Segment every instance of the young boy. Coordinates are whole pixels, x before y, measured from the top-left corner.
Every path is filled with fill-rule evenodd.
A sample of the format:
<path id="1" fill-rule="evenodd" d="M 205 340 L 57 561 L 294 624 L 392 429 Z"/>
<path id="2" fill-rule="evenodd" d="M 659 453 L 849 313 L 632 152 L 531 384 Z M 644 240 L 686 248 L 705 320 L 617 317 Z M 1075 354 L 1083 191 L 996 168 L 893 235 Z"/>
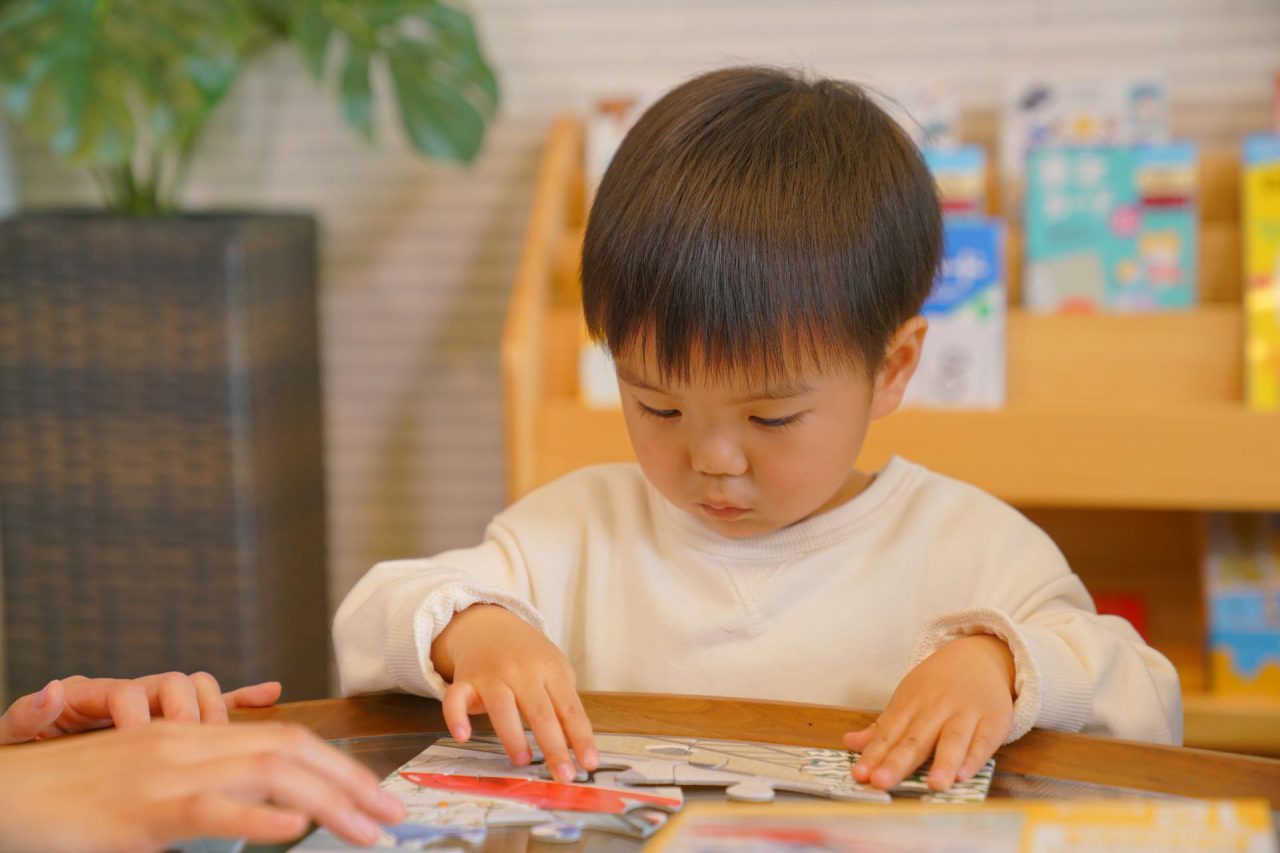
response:
<path id="1" fill-rule="evenodd" d="M 897 458 L 876 474 L 854 468 L 870 422 L 895 411 L 918 361 L 927 326 L 918 314 L 940 262 L 940 217 L 933 179 L 905 134 L 857 86 L 766 69 L 742 68 L 712 72 L 674 89 L 644 115 L 619 148 L 597 192 L 583 248 L 582 285 L 587 326 L 614 356 L 629 434 L 639 465 L 605 465 L 577 471 L 527 496 L 494 519 L 479 547 L 375 566 L 344 601 L 334 622 L 339 668 L 345 693 L 395 688 L 441 698 L 453 736 L 469 737 L 468 715 L 486 711 L 513 761 L 528 762 L 523 717 L 559 779 L 573 775 L 566 739 L 587 770 L 598 761 L 576 688 L 752 697 L 884 709 L 873 726 L 846 736 L 846 746 L 862 752 L 854 778 L 888 789 L 932 755 L 931 786 L 941 789 L 976 772 L 999 746 L 1036 726 L 1169 743 L 1180 741 L 1181 713 L 1176 671 L 1123 620 L 1096 615 L 1088 594 L 1049 538 L 1013 509 L 978 490 Z"/>

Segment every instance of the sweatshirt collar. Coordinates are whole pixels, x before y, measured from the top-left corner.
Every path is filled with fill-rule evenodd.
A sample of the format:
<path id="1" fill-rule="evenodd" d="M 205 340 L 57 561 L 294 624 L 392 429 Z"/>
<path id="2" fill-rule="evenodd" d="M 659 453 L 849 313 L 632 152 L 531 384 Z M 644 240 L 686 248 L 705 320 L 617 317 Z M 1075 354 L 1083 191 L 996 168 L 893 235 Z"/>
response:
<path id="1" fill-rule="evenodd" d="M 774 532 L 744 539 L 727 537 L 710 530 L 695 516 L 671 503 L 646 481 L 655 520 L 677 538 L 695 548 L 723 558 L 742 560 L 760 559 L 776 560 L 820 549 L 845 539 L 872 525 L 881 513 L 904 493 L 919 470 L 917 465 L 895 456 L 877 473 L 869 486 L 852 499 L 832 509 Z"/>

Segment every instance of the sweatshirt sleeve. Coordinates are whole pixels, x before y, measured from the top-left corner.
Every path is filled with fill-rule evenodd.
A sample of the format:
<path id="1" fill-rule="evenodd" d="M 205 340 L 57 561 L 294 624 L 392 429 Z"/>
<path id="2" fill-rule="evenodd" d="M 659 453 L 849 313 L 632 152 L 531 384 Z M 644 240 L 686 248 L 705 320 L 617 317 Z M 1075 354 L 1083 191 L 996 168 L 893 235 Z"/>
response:
<path id="1" fill-rule="evenodd" d="M 430 656 L 431 645 L 455 614 L 477 603 L 501 605 L 545 633 L 545 621 L 531 603 L 531 581 L 520 552 L 502 527 L 491 524 L 481 545 L 428 558 L 385 562 L 376 565 L 353 587 L 336 612 L 333 631 L 341 692 L 345 695 L 393 689 L 440 699 L 448 685 L 434 669 Z"/>
<path id="2" fill-rule="evenodd" d="M 1129 623 L 1119 617 L 1098 615 L 1086 589 L 1049 536 L 1009 507 L 1003 507 L 1009 535 L 991 536 L 986 541 L 1002 543 L 983 556 L 985 563 L 967 595 L 958 596 L 965 606 L 937 614 L 927 621 L 916 643 L 912 664 L 917 664 L 943 645 L 962 636 L 981 633 L 996 635 L 1007 642 L 1013 654 L 1016 669 L 1014 719 L 1009 741 L 1016 740 L 1033 727 L 1101 734 L 1116 738 L 1180 745 L 1182 737 L 1182 707 L 1177 672 L 1167 658 L 1146 644 Z"/>

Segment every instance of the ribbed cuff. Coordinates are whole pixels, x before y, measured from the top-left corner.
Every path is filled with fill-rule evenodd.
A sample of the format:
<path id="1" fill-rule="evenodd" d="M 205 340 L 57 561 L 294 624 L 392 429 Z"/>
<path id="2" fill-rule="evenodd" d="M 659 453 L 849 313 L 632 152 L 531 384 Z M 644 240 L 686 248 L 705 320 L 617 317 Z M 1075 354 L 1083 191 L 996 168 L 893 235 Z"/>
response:
<path id="1" fill-rule="evenodd" d="M 960 637 L 983 634 L 996 636 L 1008 645 L 1014 657 L 1015 671 L 1015 696 L 1012 727 L 1006 742 L 1017 740 L 1034 726 L 1065 731 L 1080 731 L 1088 721 L 1092 702 L 1092 684 L 1084 668 L 1061 640 L 1049 630 L 1031 625 L 1019 626 L 1003 612 L 992 608 L 974 608 L 939 615 L 927 622 L 913 650 L 912 665 L 917 665 L 940 647 Z"/>
<path id="2" fill-rule="evenodd" d="M 505 608 L 543 633 L 547 632 L 545 621 L 539 612 L 526 601 L 505 591 L 464 581 L 453 581 L 438 587 L 416 605 L 398 608 L 388 621 L 386 651 L 388 671 L 396 686 L 406 692 L 441 699 L 449 684 L 435 670 L 430 657 L 431 646 L 455 614 L 475 604 L 491 604 Z"/>

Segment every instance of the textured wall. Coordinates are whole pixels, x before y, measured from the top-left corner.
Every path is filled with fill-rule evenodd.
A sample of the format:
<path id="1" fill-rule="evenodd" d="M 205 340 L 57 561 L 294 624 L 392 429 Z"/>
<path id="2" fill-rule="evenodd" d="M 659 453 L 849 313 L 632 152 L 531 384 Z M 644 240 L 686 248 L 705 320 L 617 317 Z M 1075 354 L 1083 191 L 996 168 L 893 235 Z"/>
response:
<path id="1" fill-rule="evenodd" d="M 267 57 L 241 84 L 218 117 L 192 176 L 188 200 L 194 206 L 312 208 L 323 220 L 323 322 L 334 602 L 376 558 L 427 553 L 475 541 L 504 498 L 497 344 L 543 134 L 555 112 L 583 107 L 597 94 L 663 88 L 695 72 L 730 63 L 761 62 L 799 66 L 885 88 L 942 77 L 960 91 L 966 112 L 989 118 L 1006 78 L 1023 74 L 1150 70 L 1164 75 L 1170 84 L 1176 133 L 1209 142 L 1228 142 L 1268 122 L 1271 80 L 1280 63 L 1280 4 L 1274 0 L 974 0 L 875 0 L 871 2 L 767 2 L 750 0 L 477 0 L 472 6 L 504 87 L 504 106 L 481 160 L 470 170 L 425 164 L 407 156 L 382 97 L 380 142 L 368 149 L 341 125 L 336 110 L 287 51 Z M 22 148 L 19 179 L 28 204 L 59 204 L 93 198 L 88 185 L 27 145 Z"/>

